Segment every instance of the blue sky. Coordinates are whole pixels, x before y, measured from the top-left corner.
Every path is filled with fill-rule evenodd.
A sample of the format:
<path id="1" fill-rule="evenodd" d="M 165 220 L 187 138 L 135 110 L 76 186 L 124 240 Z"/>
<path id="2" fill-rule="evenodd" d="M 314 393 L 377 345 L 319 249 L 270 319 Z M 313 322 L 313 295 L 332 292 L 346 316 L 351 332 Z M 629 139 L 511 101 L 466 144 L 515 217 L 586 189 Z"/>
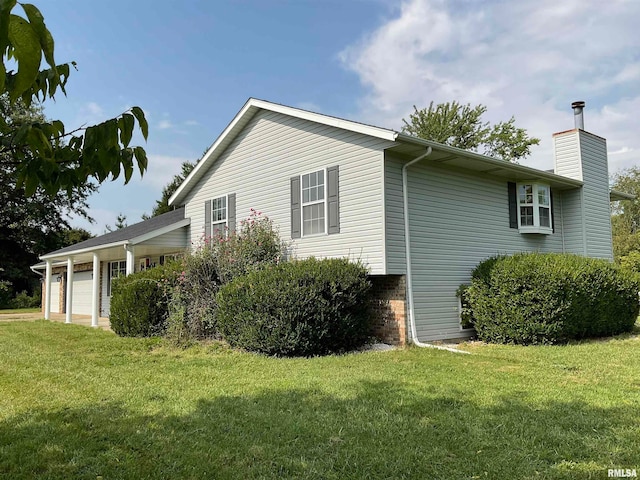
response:
<path id="1" fill-rule="evenodd" d="M 563 0 L 477 1 L 409 0 L 401 3 L 382 0 L 212 1 L 125 1 L 48 0 L 37 2 L 56 41 L 56 61 L 77 61 L 78 67 L 67 84 L 68 96 L 44 104 L 47 116 L 64 120 L 68 129 L 113 117 L 134 104 L 143 108 L 150 123 L 149 139 L 145 146 L 150 159 L 148 172 L 124 186 L 121 179 L 103 184 L 90 200 L 94 226 L 77 219 L 73 223 L 99 234 L 123 212 L 131 225 L 150 212 L 164 185 L 179 169 L 182 161 L 198 159 L 250 96 L 395 129 L 413 108 L 450 100 L 488 105 L 487 121 L 507 120 L 515 114 L 517 124 L 543 140 L 526 163 L 539 168 L 552 168 L 550 134 L 574 127 L 570 104 L 573 100 L 586 100 L 585 128 L 608 139 L 611 172 L 637 164 L 640 145 L 640 36 L 636 33 L 640 17 L 640 3 L 634 0 L 586 1 Z"/>

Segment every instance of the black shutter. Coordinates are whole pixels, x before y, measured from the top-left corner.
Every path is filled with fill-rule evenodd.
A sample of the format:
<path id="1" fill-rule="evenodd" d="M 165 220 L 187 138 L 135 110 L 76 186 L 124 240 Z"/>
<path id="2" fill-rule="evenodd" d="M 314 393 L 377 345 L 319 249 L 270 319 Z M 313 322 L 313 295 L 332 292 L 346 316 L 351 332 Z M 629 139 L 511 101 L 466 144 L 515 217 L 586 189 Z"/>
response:
<path id="1" fill-rule="evenodd" d="M 518 228 L 517 202 L 517 194 L 516 183 L 508 182 L 508 195 L 509 217 L 509 224 L 510 228 Z"/>
<path id="2" fill-rule="evenodd" d="M 300 176 L 291 177 L 290 181 L 291 189 L 291 239 L 301 238 L 301 209 Z"/>
<path id="3" fill-rule="evenodd" d="M 328 234 L 340 233 L 339 204 L 339 166 L 335 166 L 327 169 L 328 184 L 327 193 L 328 223 Z"/>
<path id="4" fill-rule="evenodd" d="M 212 233 L 211 231 L 212 211 L 212 204 L 210 199 L 205 202 L 205 209 L 204 207 L 205 213 L 204 234 L 206 239 L 210 238 Z"/>
<path id="5" fill-rule="evenodd" d="M 237 194 L 233 193 L 228 195 L 227 217 L 227 225 L 229 233 L 236 231 L 236 195 Z"/>

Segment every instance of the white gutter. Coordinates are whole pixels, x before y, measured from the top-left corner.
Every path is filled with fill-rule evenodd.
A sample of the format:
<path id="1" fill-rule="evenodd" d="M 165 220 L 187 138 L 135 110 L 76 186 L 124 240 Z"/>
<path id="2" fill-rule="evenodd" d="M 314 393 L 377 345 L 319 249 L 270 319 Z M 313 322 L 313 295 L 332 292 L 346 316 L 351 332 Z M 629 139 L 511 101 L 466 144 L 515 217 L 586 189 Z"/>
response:
<path id="1" fill-rule="evenodd" d="M 424 159 L 432 153 L 432 147 L 428 146 L 425 153 L 405 164 L 402 169 L 403 203 L 406 264 L 407 303 L 407 307 L 410 323 L 411 339 L 414 344 L 419 347 L 430 348 L 458 353 L 469 354 L 469 352 L 449 347 L 420 342 L 418 338 L 415 321 L 413 295 L 411 259 L 410 242 L 409 215 L 408 202 L 408 184 L 407 171 L 408 167 Z"/>
<path id="2" fill-rule="evenodd" d="M 43 255 L 39 257 L 41 261 L 42 260 L 61 258 L 66 258 L 69 256 L 74 256 L 86 253 L 92 253 L 96 250 L 100 250 L 120 246 L 125 246 L 129 244 L 131 240 L 122 240 L 107 244 L 92 246 L 94 247 L 88 247 L 76 250 L 70 250 L 66 252 L 54 255 L 50 254 Z"/>
<path id="3" fill-rule="evenodd" d="M 44 274 L 33 268 L 35 267 L 31 266 L 30 269 L 33 272 L 38 275 L 42 278 L 44 277 Z"/>

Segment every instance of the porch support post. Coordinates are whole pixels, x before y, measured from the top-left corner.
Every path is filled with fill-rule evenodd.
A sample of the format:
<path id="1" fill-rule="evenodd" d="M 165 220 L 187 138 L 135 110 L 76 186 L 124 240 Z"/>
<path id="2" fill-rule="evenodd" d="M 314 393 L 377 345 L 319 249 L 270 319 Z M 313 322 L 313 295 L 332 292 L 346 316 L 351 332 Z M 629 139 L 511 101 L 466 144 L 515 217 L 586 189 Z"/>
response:
<path id="1" fill-rule="evenodd" d="M 67 267 L 66 300 L 66 318 L 65 323 L 69 324 L 72 323 L 72 307 L 73 285 L 74 263 L 73 257 L 69 257 L 67 260 Z"/>
<path id="2" fill-rule="evenodd" d="M 92 316 L 91 327 L 98 327 L 99 312 L 100 282 L 100 261 L 98 253 L 94 252 L 93 255 L 93 267 L 92 290 Z"/>
<path id="3" fill-rule="evenodd" d="M 125 246 L 126 250 L 126 275 L 130 275 L 130 274 L 134 273 L 135 260 L 134 253 L 134 246 L 132 245 L 127 245 Z"/>
<path id="4" fill-rule="evenodd" d="M 51 299 L 52 277 L 52 260 L 46 260 L 45 286 L 45 296 L 44 315 L 46 320 L 50 320 L 51 312 Z"/>

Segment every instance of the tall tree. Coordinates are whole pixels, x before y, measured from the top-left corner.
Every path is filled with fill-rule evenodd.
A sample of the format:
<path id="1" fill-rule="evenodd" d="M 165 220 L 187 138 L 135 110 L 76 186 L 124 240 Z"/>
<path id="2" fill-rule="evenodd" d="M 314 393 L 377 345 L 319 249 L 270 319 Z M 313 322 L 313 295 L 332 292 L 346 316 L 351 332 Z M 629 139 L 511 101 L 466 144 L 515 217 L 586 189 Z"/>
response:
<path id="1" fill-rule="evenodd" d="M 115 225 L 113 227 L 107 224 L 105 227 L 106 230 L 105 233 L 109 233 L 118 230 L 122 229 L 128 226 L 127 221 L 126 215 L 122 214 L 124 213 L 119 213 L 116 219 Z"/>
<path id="2" fill-rule="evenodd" d="M 428 108 L 418 109 L 414 105 L 414 112 L 410 114 L 408 120 L 403 119 L 402 132 L 429 140 L 463 149 L 469 150 L 515 162 L 529 155 L 531 146 L 539 144 L 540 139 L 527 136 L 526 130 L 515 126 L 515 118 L 492 125 L 482 120 L 483 115 L 487 109 L 485 105 L 477 105 L 473 107 L 469 104 L 463 105 L 454 101 L 435 105 L 432 101 Z"/>
<path id="3" fill-rule="evenodd" d="M 613 177 L 613 189 L 632 194 L 638 197 L 634 200 L 625 200 L 614 203 L 612 213 L 612 232 L 614 252 L 614 256 L 618 261 L 636 251 L 636 257 L 640 251 L 640 167 L 633 167 L 617 172 Z"/>
<path id="4" fill-rule="evenodd" d="M 66 246 L 66 233 L 70 230 L 69 215 L 89 219 L 86 198 L 98 188 L 91 182 L 76 186 L 66 192 L 47 193 L 44 188 L 38 186 L 31 196 L 26 196 L 24 186 L 17 185 L 10 159 L 7 151 L 0 153 L 0 264 L 3 269 L 0 273 L 0 281 L 9 282 L 13 285 L 14 291 L 31 290 L 37 279 L 29 267 L 38 261 L 38 254 Z M 20 101 L 11 102 L 6 94 L 0 97 L 0 137 L 13 136 L 24 122 L 35 123 L 46 122 L 40 105 L 33 103 L 28 107 Z"/>
<path id="5" fill-rule="evenodd" d="M 61 120 L 24 121 L 11 135 L 1 135 L 0 140 L 1 166 L 24 195 L 35 196 L 39 187 L 51 195 L 63 189 L 72 197 L 74 188 L 82 188 L 90 180 L 101 183 L 110 178 L 115 180 L 122 172 L 126 184 L 134 172 L 134 159 L 141 174 L 147 169 L 146 151 L 140 146 L 130 147 L 136 121 L 145 140 L 148 134 L 148 126 L 143 111 L 138 107 L 133 107 L 117 117 L 92 126 L 77 128 L 68 132 Z M 24 16 L 13 13 L 17 0 L 0 0 L 0 50 L 3 60 L 0 64 L 0 94 L 6 93 L 11 104 L 21 100 L 27 109 L 33 102 L 41 102 L 48 98 L 53 99 L 59 90 L 66 95 L 66 84 L 75 62 L 56 64 L 54 57 L 54 41 L 39 10 L 32 4 L 21 4 Z M 40 70 L 43 58 L 49 67 Z M 12 68 L 17 65 L 17 70 L 7 69 L 7 65 Z M 5 126 L 0 122 L 0 129 Z"/>
<path id="6" fill-rule="evenodd" d="M 142 219 L 146 219 L 160 215 L 171 211 L 168 201 L 169 199 L 195 167 L 197 162 L 189 162 L 187 161 L 182 163 L 180 173 L 176 174 L 173 178 L 163 189 L 161 198 L 157 200 L 150 216 L 144 214 Z"/>

